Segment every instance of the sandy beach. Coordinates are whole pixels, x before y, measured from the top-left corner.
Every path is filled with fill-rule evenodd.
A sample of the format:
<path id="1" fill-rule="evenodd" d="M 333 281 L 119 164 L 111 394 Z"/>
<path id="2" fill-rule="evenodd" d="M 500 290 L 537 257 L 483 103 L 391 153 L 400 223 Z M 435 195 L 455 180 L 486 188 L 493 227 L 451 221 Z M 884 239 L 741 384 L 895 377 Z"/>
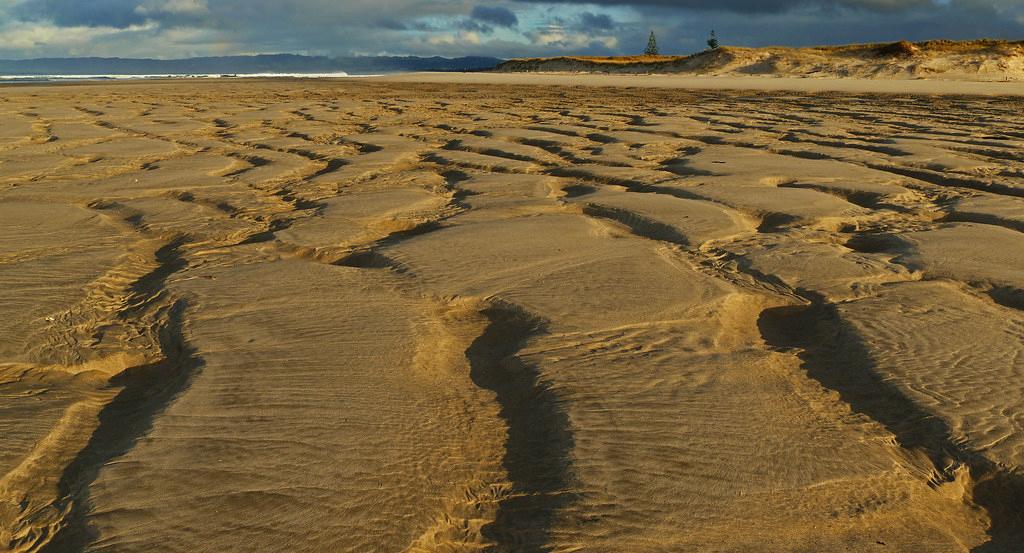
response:
<path id="1" fill-rule="evenodd" d="M 887 79 L 810 77 L 782 75 L 744 76 L 723 75 L 658 74 L 588 73 L 551 71 L 532 73 L 506 73 L 476 72 L 472 73 L 442 72 L 374 76 L 370 80 L 393 83 L 432 83 L 442 85 L 462 84 L 483 85 L 539 85 L 572 87 L 685 89 L 693 90 L 827 93 L 964 96 L 1024 96 L 1024 80 L 990 81 L 968 81 L 892 78 Z"/>
<path id="2" fill-rule="evenodd" d="M 1012 552 L 1024 541 L 1024 151 L 1024 83 L 478 74 L 434 74 L 351 80 L 213 80 L 0 87 L 0 552 L 461 551 L 538 552 L 789 551 Z"/>

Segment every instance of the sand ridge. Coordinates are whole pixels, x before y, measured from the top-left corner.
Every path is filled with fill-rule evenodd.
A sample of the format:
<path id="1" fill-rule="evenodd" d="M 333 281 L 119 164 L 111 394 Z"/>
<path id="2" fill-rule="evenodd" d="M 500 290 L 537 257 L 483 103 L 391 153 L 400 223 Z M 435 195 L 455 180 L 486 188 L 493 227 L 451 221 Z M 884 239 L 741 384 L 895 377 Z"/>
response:
<path id="1" fill-rule="evenodd" d="M 1021 102 L 1018 98 L 498 85 L 467 80 L 457 84 L 368 81 L 166 82 L 6 88 L 0 109 L 0 545 L 10 551 L 238 551 L 300 548 L 305 551 L 878 551 L 1012 551 L 1024 536 L 1020 373 L 1024 370 L 1024 261 Z"/>

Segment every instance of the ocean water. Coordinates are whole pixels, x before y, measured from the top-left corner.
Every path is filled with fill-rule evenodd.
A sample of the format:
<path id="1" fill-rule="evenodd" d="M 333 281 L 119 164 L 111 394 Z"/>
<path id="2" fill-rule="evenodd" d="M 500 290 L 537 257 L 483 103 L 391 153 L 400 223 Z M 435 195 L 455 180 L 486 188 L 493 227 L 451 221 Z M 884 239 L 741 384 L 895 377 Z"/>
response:
<path id="1" fill-rule="evenodd" d="M 332 72 L 330 73 L 268 73 L 224 74 L 112 74 L 90 75 L 50 75 L 46 74 L 32 75 L 0 75 L 0 83 L 47 82 L 120 80 L 166 79 L 181 79 L 188 78 L 211 79 L 234 78 L 309 78 L 313 79 L 330 78 L 349 78 L 370 77 L 378 75 L 353 75 L 343 72 Z"/>

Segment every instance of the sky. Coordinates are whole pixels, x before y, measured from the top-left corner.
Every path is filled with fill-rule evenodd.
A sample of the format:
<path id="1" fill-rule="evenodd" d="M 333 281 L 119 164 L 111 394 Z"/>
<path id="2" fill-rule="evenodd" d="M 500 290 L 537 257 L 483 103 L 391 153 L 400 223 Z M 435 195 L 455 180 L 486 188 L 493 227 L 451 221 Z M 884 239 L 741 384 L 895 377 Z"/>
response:
<path id="1" fill-rule="evenodd" d="M 655 31 L 662 54 L 687 54 L 703 49 L 710 30 L 715 30 L 722 44 L 743 46 L 831 44 L 936 39 L 1000 38 L 1024 40 L 1024 0 L 588 0 L 149 0 L 0 0 L 0 58 L 103 56 L 169 58 L 269 53 L 289 53 L 336 56 L 361 55 L 417 55 L 518 57 L 569 54 L 605 55 L 642 53 L 650 31 Z"/>

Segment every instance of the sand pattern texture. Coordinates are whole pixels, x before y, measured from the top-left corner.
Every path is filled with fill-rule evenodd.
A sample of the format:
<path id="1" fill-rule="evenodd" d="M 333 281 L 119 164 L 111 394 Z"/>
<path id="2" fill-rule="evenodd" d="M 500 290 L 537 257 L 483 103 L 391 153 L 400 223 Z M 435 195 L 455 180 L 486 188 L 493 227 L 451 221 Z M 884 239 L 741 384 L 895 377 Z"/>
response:
<path id="1" fill-rule="evenodd" d="M 178 82 L 4 88 L 0 101 L 0 550 L 16 552 L 480 551 L 525 552 L 797 551 L 1010 552 L 1024 543 L 1024 99 L 795 92 L 715 91 L 352 81 Z"/>

